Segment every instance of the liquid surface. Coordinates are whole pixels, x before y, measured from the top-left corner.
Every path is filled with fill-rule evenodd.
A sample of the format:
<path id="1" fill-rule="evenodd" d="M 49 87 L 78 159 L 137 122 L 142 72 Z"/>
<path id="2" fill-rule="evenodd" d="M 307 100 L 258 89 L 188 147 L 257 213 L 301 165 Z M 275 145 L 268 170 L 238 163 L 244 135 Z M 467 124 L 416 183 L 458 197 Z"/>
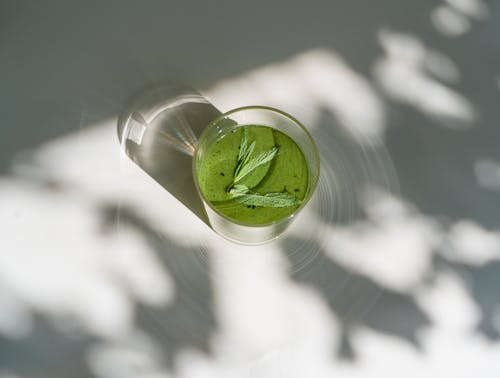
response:
<path id="1" fill-rule="evenodd" d="M 270 223 L 290 215 L 297 209 L 299 205 L 284 207 L 274 207 L 252 206 L 240 203 L 231 198 L 228 190 L 233 182 L 234 171 L 236 167 L 243 131 L 245 127 L 249 144 L 255 141 L 255 149 L 250 157 L 254 157 L 263 152 L 268 151 L 274 146 L 279 146 L 279 150 L 273 160 L 257 168 L 238 183 L 245 185 L 255 193 L 263 195 L 270 193 L 287 193 L 301 200 L 306 196 L 308 184 L 308 172 L 307 163 L 301 150 L 293 140 L 282 132 L 265 126 L 250 125 L 238 128 L 224 135 L 212 144 L 208 146 L 201 159 L 198 171 L 198 180 L 201 190 L 205 196 L 219 212 L 239 222 L 256 225 Z"/>

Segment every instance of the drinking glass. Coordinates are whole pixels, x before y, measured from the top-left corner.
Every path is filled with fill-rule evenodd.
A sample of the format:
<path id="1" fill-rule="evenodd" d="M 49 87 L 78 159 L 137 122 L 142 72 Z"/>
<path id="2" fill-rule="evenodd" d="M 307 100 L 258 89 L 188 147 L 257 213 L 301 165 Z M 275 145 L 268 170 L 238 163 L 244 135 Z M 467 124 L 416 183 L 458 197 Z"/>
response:
<path id="1" fill-rule="evenodd" d="M 304 208 L 311 197 L 317 185 L 320 164 L 316 145 L 306 128 L 296 119 L 290 115 L 280 110 L 265 106 L 247 106 L 228 111 L 215 119 L 206 127 L 199 138 L 195 148 L 193 160 L 193 175 L 197 190 L 202 201 L 211 227 L 219 234 L 232 241 L 244 244 L 260 244 L 274 239 L 281 235 L 291 223 L 298 213 Z M 306 160 L 308 169 L 308 184 L 306 194 L 299 207 L 291 214 L 285 217 L 267 224 L 253 224 L 240 222 L 226 216 L 217 210 L 207 199 L 202 191 L 198 180 L 200 164 L 204 159 L 208 146 L 235 129 L 249 125 L 266 126 L 277 130 L 287 135 L 300 147 Z"/>

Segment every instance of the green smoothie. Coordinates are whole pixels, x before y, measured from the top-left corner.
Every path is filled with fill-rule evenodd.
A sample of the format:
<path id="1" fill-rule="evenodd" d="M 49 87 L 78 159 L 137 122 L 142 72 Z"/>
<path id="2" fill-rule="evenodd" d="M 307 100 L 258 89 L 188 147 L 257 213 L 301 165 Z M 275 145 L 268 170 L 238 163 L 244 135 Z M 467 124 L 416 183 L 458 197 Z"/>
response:
<path id="1" fill-rule="evenodd" d="M 200 188 L 207 200 L 221 213 L 238 222 L 255 225 L 268 224 L 290 215 L 299 207 L 307 192 L 308 186 L 308 166 L 304 155 L 296 143 L 284 133 L 266 126 L 248 125 L 230 131 L 209 145 L 204 152 L 197 171 Z"/>

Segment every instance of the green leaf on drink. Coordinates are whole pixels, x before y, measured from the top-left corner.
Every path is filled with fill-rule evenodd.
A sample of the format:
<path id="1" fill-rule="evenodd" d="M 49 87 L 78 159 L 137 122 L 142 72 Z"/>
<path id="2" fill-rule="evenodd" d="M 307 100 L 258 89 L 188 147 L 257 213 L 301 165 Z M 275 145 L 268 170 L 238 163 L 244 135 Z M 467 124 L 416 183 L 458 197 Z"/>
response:
<path id="1" fill-rule="evenodd" d="M 251 159 L 247 159 L 244 163 L 240 168 L 236 170 L 234 178 L 234 183 L 238 183 L 240 181 L 247 175 L 258 167 L 271 161 L 276 155 L 279 149 L 276 145 L 271 150 L 264 152 L 260 154 L 256 157 Z M 254 145 L 255 142 L 251 144 Z"/>
<path id="2" fill-rule="evenodd" d="M 239 152 L 236 166 L 234 176 L 239 178 L 241 170 L 248 164 L 251 155 L 255 147 L 255 141 L 248 146 L 248 140 L 247 133 L 245 128 L 243 128 L 242 138 L 240 144 Z M 236 180 L 233 180 L 233 183 L 236 183 Z"/>
<path id="3" fill-rule="evenodd" d="M 241 141 L 240 144 L 238 158 L 238 164 L 243 161 L 246 154 L 247 154 L 248 144 L 248 138 L 246 128 L 243 128 Z"/>
<path id="4" fill-rule="evenodd" d="M 243 128 L 242 137 L 240 143 L 238 156 L 232 184 L 227 190 L 228 195 L 237 202 L 250 206 L 269 207 L 286 207 L 298 205 L 302 202 L 296 197 L 287 193 L 274 193 L 260 194 L 252 192 L 247 185 L 239 184 L 240 181 L 257 168 L 267 163 L 272 161 L 279 151 L 279 146 L 273 146 L 270 150 L 262 152 L 255 157 L 250 158 L 255 148 L 255 140 L 249 145 L 246 128 Z"/>
<path id="5" fill-rule="evenodd" d="M 236 198 L 246 194 L 250 191 L 248 187 L 246 185 L 242 185 L 239 184 L 235 185 L 229 190 L 229 194 L 230 194 L 232 198 Z"/>
<path id="6" fill-rule="evenodd" d="M 234 197 L 235 201 L 248 205 L 267 207 L 286 207 L 298 205 L 301 203 L 301 200 L 289 194 L 285 193 L 268 193 L 264 195 L 253 193 L 246 193 Z"/>

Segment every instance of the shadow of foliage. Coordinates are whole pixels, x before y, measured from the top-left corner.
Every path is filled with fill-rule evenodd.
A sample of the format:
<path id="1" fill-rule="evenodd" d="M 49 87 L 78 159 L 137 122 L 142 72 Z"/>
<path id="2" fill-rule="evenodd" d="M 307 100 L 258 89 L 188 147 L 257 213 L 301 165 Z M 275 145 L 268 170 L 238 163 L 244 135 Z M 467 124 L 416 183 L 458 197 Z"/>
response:
<path id="1" fill-rule="evenodd" d="M 340 358 L 355 358 L 355 352 L 350 341 L 351 331 L 358 326 L 366 326 L 376 331 L 395 336 L 410 343 L 419 348 L 418 331 L 431 324 L 428 317 L 418 306 L 415 301 L 410 295 L 393 291 L 385 288 L 368 278 L 344 268 L 328 257 L 327 253 L 321 245 L 317 244 L 313 247 L 320 253 L 308 265 L 291 274 L 291 278 L 299 284 L 310 286 L 319 292 L 342 325 L 342 334 L 341 346 L 337 352 Z M 293 238 L 288 238 L 283 240 L 282 247 L 283 251 L 293 267 L 301 264 L 301 257 L 299 253 L 289 253 L 297 243 L 302 242 Z"/>
<path id="2" fill-rule="evenodd" d="M 8 339 L 0 336 L 0 372 L 4 371 L 13 372 L 24 378 L 52 377 L 57 378 L 69 377 L 80 378 L 94 377 L 89 369 L 85 358 L 87 349 L 94 339 L 79 332 L 73 332 L 69 333 L 62 330 L 51 321 L 39 315 L 33 315 L 33 328 L 27 336 L 19 339 Z"/>
<path id="3" fill-rule="evenodd" d="M 203 251 L 181 246 L 156 228 L 147 220 L 130 208 L 118 207 L 114 205 L 104 205 L 101 210 L 104 225 L 112 227 L 118 218 L 121 226 L 129 228 L 139 233 L 148 244 L 172 279 L 174 284 L 175 296 L 173 301 L 162 307 L 152 307 L 139 304 L 137 309 L 136 320 L 137 327 L 145 331 L 159 343 L 166 362 L 169 367 L 173 367 L 174 358 L 177 353 L 184 348 L 195 348 L 205 353 L 210 353 L 209 337 L 218 325 L 213 308 L 213 291 L 210 276 L 210 263 L 203 255 Z"/>

